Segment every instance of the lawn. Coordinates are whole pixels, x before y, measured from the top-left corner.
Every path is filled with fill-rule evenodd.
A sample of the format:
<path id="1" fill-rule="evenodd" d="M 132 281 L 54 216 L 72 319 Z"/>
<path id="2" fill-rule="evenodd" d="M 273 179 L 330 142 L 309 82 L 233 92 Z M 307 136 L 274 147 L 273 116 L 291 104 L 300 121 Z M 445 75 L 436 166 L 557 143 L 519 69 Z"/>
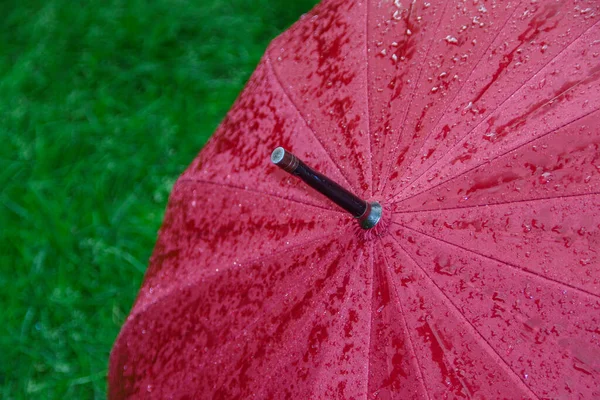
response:
<path id="1" fill-rule="evenodd" d="M 153 0 L 5 0 L 0 3 L 0 383 L 0 399 L 42 398 L 61 399 L 105 398 L 108 354 L 140 285 L 173 183 L 206 142 L 244 85 L 270 40 L 312 7 L 317 0 Z"/>

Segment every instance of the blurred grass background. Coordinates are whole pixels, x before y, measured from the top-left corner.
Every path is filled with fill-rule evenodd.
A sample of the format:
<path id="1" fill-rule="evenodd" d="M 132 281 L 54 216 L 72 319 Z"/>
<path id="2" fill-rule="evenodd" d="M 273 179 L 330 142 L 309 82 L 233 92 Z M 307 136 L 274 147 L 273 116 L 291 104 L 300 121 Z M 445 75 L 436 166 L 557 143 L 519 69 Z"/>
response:
<path id="1" fill-rule="evenodd" d="M 0 8 L 0 399 L 67 399 L 105 398 L 108 353 L 139 288 L 173 183 L 210 136 L 246 82 L 270 40 L 314 6 L 317 0 L 79 0 L 2 0 Z"/>

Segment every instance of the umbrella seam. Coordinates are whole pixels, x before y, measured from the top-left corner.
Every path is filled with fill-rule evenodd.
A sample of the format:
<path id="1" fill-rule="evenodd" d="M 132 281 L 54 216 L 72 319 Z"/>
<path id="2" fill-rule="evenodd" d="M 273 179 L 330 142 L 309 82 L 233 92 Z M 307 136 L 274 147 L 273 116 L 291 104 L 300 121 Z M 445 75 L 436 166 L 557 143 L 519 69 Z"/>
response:
<path id="1" fill-rule="evenodd" d="M 373 315 L 373 291 L 375 275 L 374 270 L 374 244 L 372 241 L 370 244 L 370 255 L 369 259 L 371 271 L 371 279 L 370 292 L 369 299 L 370 297 L 369 312 L 369 334 L 367 348 L 367 377 L 366 381 L 367 383 L 366 388 L 365 399 L 369 398 L 371 375 L 370 371 L 371 361 L 371 345 L 372 337 Z"/>
<path id="2" fill-rule="evenodd" d="M 373 183 L 374 181 L 373 158 L 373 147 L 372 142 L 373 138 L 371 134 L 372 130 L 371 121 L 371 99 L 369 95 L 370 81 L 369 77 L 370 75 L 369 48 L 369 16 L 370 2 L 365 2 L 366 6 L 365 19 L 365 61 L 366 59 L 365 78 L 366 85 L 365 89 L 367 106 L 366 108 L 367 126 L 367 132 L 369 148 L 369 158 L 370 180 L 369 189 L 371 198 L 374 193 Z"/>
<path id="3" fill-rule="evenodd" d="M 474 208 L 488 207 L 501 206 L 505 205 L 523 203 L 543 201 L 548 200 L 565 199 L 577 197 L 595 196 L 600 195 L 600 192 L 592 192 L 588 193 L 565 195 L 553 197 L 547 197 L 523 200 L 517 200 L 504 202 L 481 204 L 472 205 L 461 207 L 462 206 L 456 207 L 443 208 L 431 209 L 416 209 L 407 211 L 399 210 L 395 210 L 394 213 L 399 214 L 414 214 L 422 212 L 427 212 L 446 211 L 467 209 Z M 398 204 L 405 200 L 401 201 L 393 204 Z"/>
<path id="4" fill-rule="evenodd" d="M 408 115 L 414 99 L 417 88 L 426 65 L 426 61 L 428 58 L 436 37 L 441 28 L 441 24 L 438 25 L 431 39 L 419 71 L 417 79 L 411 94 L 409 103 L 407 106 L 405 114 L 401 124 L 401 130 L 393 142 L 392 151 L 393 156 L 391 162 L 389 162 L 387 166 L 384 166 L 384 173 L 382 174 L 383 180 L 379 183 L 378 193 L 383 193 L 389 180 L 388 177 L 390 169 L 391 168 L 397 153 L 398 144 L 404 132 Z M 444 9 L 440 17 L 439 22 L 441 22 L 445 16 L 449 1 L 444 4 Z M 410 13 L 407 19 L 407 21 L 410 17 Z M 411 5 L 411 12 L 412 10 L 412 3 Z"/>
<path id="5" fill-rule="evenodd" d="M 273 66 L 269 52 L 267 51 L 265 54 L 264 58 L 268 67 L 276 82 L 282 92 L 296 111 L 308 129 L 312 134 L 330 160 L 337 169 L 341 176 L 345 181 L 345 183 L 355 191 L 357 190 L 350 182 L 348 178 L 338 164 L 333 158 L 330 152 L 326 148 L 317 135 L 313 127 L 309 125 L 304 115 L 300 110 L 298 106 L 292 99 L 290 95 L 283 85 L 281 79 Z"/>
<path id="6" fill-rule="evenodd" d="M 416 153 L 417 157 L 420 153 L 428 139 L 432 136 L 435 129 L 446 114 L 447 111 L 461 92 L 479 65 L 482 61 L 485 55 L 494 43 L 498 36 L 499 35 L 495 35 L 490 42 L 488 46 L 482 54 L 482 57 L 478 61 L 473 67 L 464 82 L 457 90 L 455 95 L 452 99 L 447 105 L 442 112 L 440 116 L 436 122 L 433 127 L 424 139 L 419 149 Z M 521 1 L 515 8 L 513 12 L 506 20 L 500 28 L 496 33 L 502 32 L 510 20 L 514 15 L 523 2 Z M 411 181 L 407 183 L 404 187 L 410 186 L 418 177 Z M 408 165 L 405 169 L 409 169 L 410 165 Z"/>
<path id="7" fill-rule="evenodd" d="M 342 211 L 334 209 L 327 208 L 318 205 L 305 202 L 295 199 L 278 195 L 272 193 L 260 191 L 228 184 L 206 181 L 195 179 L 185 178 L 183 179 L 179 179 L 177 183 L 186 184 L 191 184 L 196 183 L 212 185 L 236 190 L 245 191 L 261 195 L 264 195 L 277 198 L 294 203 L 301 204 L 307 206 L 318 208 L 324 211 L 336 213 L 346 215 Z"/>
<path id="8" fill-rule="evenodd" d="M 434 168 L 434 167 L 439 166 L 440 161 L 445 157 L 463 141 L 467 137 L 473 133 L 477 128 L 490 119 L 490 118 L 496 111 L 500 110 L 502 106 L 511 99 L 543 70 L 552 62 L 562 55 L 565 51 L 590 30 L 596 26 L 600 20 L 599 20 L 584 31 L 561 51 L 553 57 L 537 71 L 533 74 L 524 82 L 500 104 L 483 119 L 470 130 L 466 134 L 456 141 L 454 145 L 449 148 L 444 154 L 427 169 L 409 183 L 404 186 L 404 189 L 408 187 Z M 392 200 L 398 199 L 405 190 L 401 190 L 400 192 L 392 195 Z M 580 81 L 576 85 L 569 88 L 569 89 L 555 97 L 557 97 L 573 89 L 579 85 Z M 412 196 L 407 197 L 400 200 L 405 200 L 424 192 L 420 192 Z M 538 107 L 540 108 L 551 102 L 551 100 Z M 531 141 L 539 139 L 535 138 Z M 493 159 L 488 161 L 488 162 L 493 161 Z"/>
<path id="9" fill-rule="evenodd" d="M 454 176 L 431 187 L 425 189 L 410 196 L 396 200 L 400 196 L 393 197 L 391 204 L 398 204 L 430 191 L 438 187 L 454 180 L 484 165 L 489 164 L 498 159 L 506 155 L 543 138 L 585 118 L 596 112 L 600 111 L 600 107 L 578 117 L 577 118 L 557 127 L 552 129 L 547 132 L 540 135 L 513 148 L 509 149 L 493 158 L 481 162 L 481 163 Z M 570 90 L 578 86 L 578 84 L 569 89 Z"/>
<path id="10" fill-rule="evenodd" d="M 385 274 L 388 281 L 394 289 L 395 299 L 398 305 L 402 319 L 404 331 L 408 340 L 414 359 L 413 360 L 417 367 L 417 373 L 419 374 L 421 386 L 424 390 L 427 397 L 427 399 L 431 400 L 431 397 L 429 393 L 423 373 L 422 367 L 421 367 L 417 353 L 415 349 L 412 337 L 408 328 L 408 324 L 406 320 L 404 309 L 401 302 L 399 293 L 394 281 L 389 277 L 390 269 L 389 262 L 384 249 L 380 242 L 379 244 L 381 249 L 380 252 L 384 260 L 386 268 Z"/>
<path id="11" fill-rule="evenodd" d="M 517 384 L 536 399 L 540 400 L 540 397 L 522 380 L 517 372 L 513 370 L 506 360 L 495 350 L 487 340 L 468 319 L 465 315 L 463 315 L 454 303 L 444 292 L 423 268 L 400 243 L 392 234 L 392 238 L 400 248 L 412 261 L 425 275 L 441 295 L 444 298 L 451 304 L 454 311 L 476 334 L 473 338 L 478 338 L 484 343 L 488 353 L 493 359 L 497 357 L 505 366 L 517 379 Z M 395 222 L 394 223 L 405 228 L 407 228 Z M 452 362 L 452 368 L 455 369 L 455 367 Z"/>
<path id="12" fill-rule="evenodd" d="M 565 286 L 583 296 L 590 296 L 600 301 L 600 295 L 595 294 L 584 289 L 579 288 L 568 283 L 562 282 L 542 275 L 530 270 L 527 270 L 519 266 L 493 257 L 478 253 L 476 251 L 466 248 L 454 243 L 444 240 L 402 224 L 394 221 L 392 223 L 404 228 L 428 237 L 446 244 L 450 246 L 456 247 L 473 255 L 506 265 L 510 267 L 514 270 L 520 271 L 524 274 L 529 275 L 546 282 L 559 286 Z"/>

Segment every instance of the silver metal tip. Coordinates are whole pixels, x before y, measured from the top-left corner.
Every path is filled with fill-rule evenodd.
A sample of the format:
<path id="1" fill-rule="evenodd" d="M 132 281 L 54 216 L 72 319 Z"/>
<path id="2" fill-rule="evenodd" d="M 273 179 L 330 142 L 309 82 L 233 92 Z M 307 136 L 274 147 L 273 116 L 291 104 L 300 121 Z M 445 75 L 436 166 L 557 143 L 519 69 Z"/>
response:
<path id="1" fill-rule="evenodd" d="M 359 223 L 361 227 L 366 230 L 372 228 L 378 224 L 381 219 L 382 215 L 382 209 L 381 205 L 377 202 L 372 202 L 369 206 L 364 215 L 359 218 Z"/>
<path id="2" fill-rule="evenodd" d="M 284 151 L 286 150 L 281 147 L 277 147 L 272 153 L 271 155 L 271 159 L 272 163 L 277 164 L 278 164 L 283 161 L 286 152 Z"/>

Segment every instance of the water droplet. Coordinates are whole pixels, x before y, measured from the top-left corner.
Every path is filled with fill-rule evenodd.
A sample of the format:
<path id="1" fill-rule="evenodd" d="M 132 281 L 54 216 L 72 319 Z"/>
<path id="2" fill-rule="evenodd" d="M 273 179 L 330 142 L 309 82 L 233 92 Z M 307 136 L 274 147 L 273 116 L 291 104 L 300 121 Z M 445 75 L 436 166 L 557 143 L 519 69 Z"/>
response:
<path id="1" fill-rule="evenodd" d="M 446 36 L 445 40 L 447 43 L 455 45 L 458 44 L 458 39 L 450 35 Z"/>
<path id="2" fill-rule="evenodd" d="M 552 174 L 550 172 L 546 172 L 541 175 L 540 182 L 544 184 L 550 182 L 551 178 L 552 178 Z"/>
<path id="3" fill-rule="evenodd" d="M 497 136 L 497 135 L 496 131 L 492 131 L 490 132 L 486 132 L 484 135 L 484 137 L 488 139 L 488 140 L 493 142 Z"/>

